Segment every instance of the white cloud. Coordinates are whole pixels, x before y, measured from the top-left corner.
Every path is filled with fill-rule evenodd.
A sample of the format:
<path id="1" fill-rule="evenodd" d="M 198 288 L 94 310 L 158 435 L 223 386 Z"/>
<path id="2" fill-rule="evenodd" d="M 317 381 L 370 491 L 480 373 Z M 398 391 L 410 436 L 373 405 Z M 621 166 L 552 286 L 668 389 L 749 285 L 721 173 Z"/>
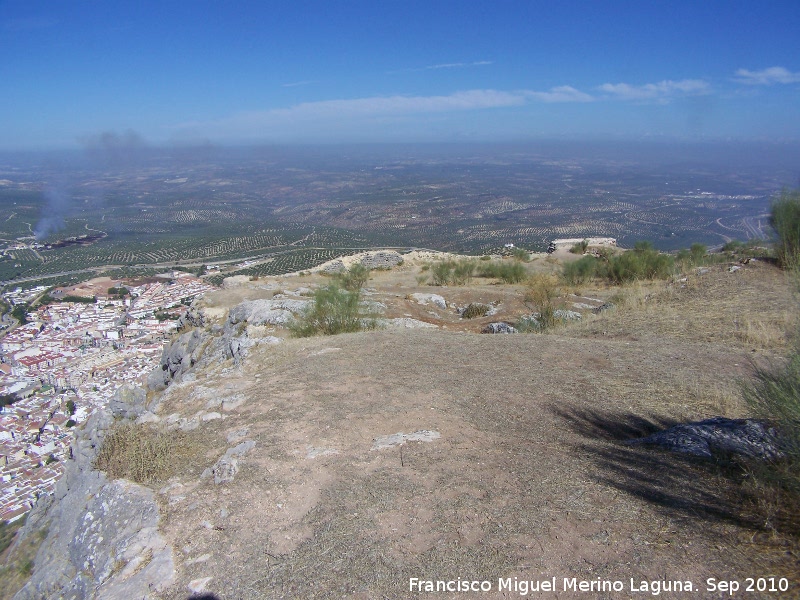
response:
<path id="1" fill-rule="evenodd" d="M 431 65 L 424 67 L 423 70 L 431 70 L 453 68 L 461 68 L 475 66 L 484 66 L 493 64 L 492 61 L 481 60 L 483 61 L 476 61 L 464 63 L 463 62 L 455 63 L 447 63 Z"/>
<path id="2" fill-rule="evenodd" d="M 792 72 L 785 68 L 779 66 L 775 66 L 758 71 L 752 71 L 745 69 L 738 69 L 735 74 L 735 80 L 739 83 L 750 85 L 771 85 L 776 83 L 787 84 L 800 82 L 800 72 Z"/>
<path id="3" fill-rule="evenodd" d="M 543 92 L 531 91 L 525 92 L 526 97 L 544 102 L 589 102 L 595 100 L 592 96 L 586 93 L 582 92 L 571 86 L 559 86 L 550 89 L 549 91 Z"/>
<path id="4" fill-rule="evenodd" d="M 441 96 L 380 96 L 352 99 L 319 101 L 298 104 L 288 108 L 274 109 L 258 113 L 266 117 L 291 118 L 306 118 L 385 115 L 480 109 L 524 105 L 525 95 L 521 93 L 490 90 L 470 90 Z"/>
<path id="5" fill-rule="evenodd" d="M 315 83 L 313 80 L 302 80 L 304 81 L 299 81 L 282 84 L 281 87 L 287 88 L 294 87 L 309 85 Z"/>
<path id="6" fill-rule="evenodd" d="M 710 93 L 711 87 L 705 80 L 687 79 L 678 81 L 666 80 L 660 82 L 640 85 L 633 85 L 625 83 L 619 83 L 615 84 L 607 83 L 597 87 L 600 91 L 622 100 L 664 100 L 675 96 L 698 95 Z"/>

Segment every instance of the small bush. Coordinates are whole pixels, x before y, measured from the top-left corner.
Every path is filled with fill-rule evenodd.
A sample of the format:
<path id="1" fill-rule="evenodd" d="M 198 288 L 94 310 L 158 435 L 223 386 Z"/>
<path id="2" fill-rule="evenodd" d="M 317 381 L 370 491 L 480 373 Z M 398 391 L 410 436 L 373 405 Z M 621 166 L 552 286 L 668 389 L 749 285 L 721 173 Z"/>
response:
<path id="1" fill-rule="evenodd" d="M 556 276 L 551 274 L 537 273 L 530 278 L 527 285 L 527 289 L 524 297 L 524 301 L 527 305 L 538 313 L 538 321 L 540 330 L 551 328 L 556 324 L 555 310 L 555 300 L 559 295 L 558 280 Z"/>
<path id="2" fill-rule="evenodd" d="M 296 337 L 308 337 L 316 335 L 333 335 L 370 329 L 376 326 L 375 321 L 362 312 L 360 292 L 344 290 L 334 283 L 317 289 L 314 293 L 313 301 L 307 310 L 288 327 Z"/>
<path id="3" fill-rule="evenodd" d="M 524 281 L 527 275 L 525 267 L 520 262 L 494 262 L 481 266 L 478 271 L 479 277 L 494 278 L 499 279 L 505 283 L 514 284 Z"/>
<path id="4" fill-rule="evenodd" d="M 800 351 L 795 351 L 786 367 L 775 369 L 757 369 L 754 382 L 744 386 L 744 396 L 755 415 L 773 424 L 780 431 L 783 450 L 786 455 L 785 460 L 777 464 L 770 465 L 772 478 L 783 488 L 794 495 L 796 501 L 800 504 Z"/>
<path id="5" fill-rule="evenodd" d="M 562 275 L 565 281 L 571 285 L 575 285 L 584 284 L 592 280 L 598 272 L 598 260 L 592 256 L 582 256 L 579 260 L 563 264 Z"/>
<path id="6" fill-rule="evenodd" d="M 527 262 L 531 259 L 529 253 L 525 248 L 515 247 L 511 253 L 512 258 L 518 261 L 523 262 Z"/>
<path id="7" fill-rule="evenodd" d="M 471 282 L 476 268 L 476 261 L 469 259 L 464 259 L 457 262 L 453 267 L 452 281 L 454 285 L 465 285 Z"/>
<path id="8" fill-rule="evenodd" d="M 674 271 L 674 257 L 660 253 L 648 242 L 638 242 L 633 249 L 611 258 L 608 264 L 608 278 L 615 283 L 622 283 L 640 280 L 665 279 L 671 276 Z"/>
<path id="9" fill-rule="evenodd" d="M 476 268 L 476 261 L 469 259 L 464 259 L 457 261 L 442 261 L 435 264 L 431 269 L 433 284 L 438 286 L 455 285 L 465 285 L 471 281 Z"/>
<path id="10" fill-rule="evenodd" d="M 776 245 L 776 252 L 779 264 L 785 268 L 795 268 L 800 267 L 800 190 L 782 192 L 780 198 L 773 202 L 769 221 L 778 236 L 778 241 Z"/>
<path id="11" fill-rule="evenodd" d="M 540 333 L 543 329 L 542 322 L 534 316 L 523 316 L 516 321 L 513 326 L 520 333 Z"/>
<path id="12" fill-rule="evenodd" d="M 461 314 L 462 318 L 469 319 L 481 317 L 485 316 L 489 312 L 490 308 L 488 305 L 477 303 L 470 303 Z"/>
<path id="13" fill-rule="evenodd" d="M 572 246 L 569 250 L 570 253 L 577 254 L 584 254 L 588 247 L 588 243 L 587 239 L 577 243 Z"/>
<path id="14" fill-rule="evenodd" d="M 350 291 L 360 291 L 369 279 L 369 269 L 359 263 L 356 263 L 347 270 L 336 275 L 335 278 L 344 289 Z"/>

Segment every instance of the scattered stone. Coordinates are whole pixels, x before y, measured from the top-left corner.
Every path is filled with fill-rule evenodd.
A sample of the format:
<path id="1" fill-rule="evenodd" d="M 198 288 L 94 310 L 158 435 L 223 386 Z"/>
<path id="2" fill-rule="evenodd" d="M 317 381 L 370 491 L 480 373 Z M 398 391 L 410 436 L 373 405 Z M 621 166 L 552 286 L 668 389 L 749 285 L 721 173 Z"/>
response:
<path id="1" fill-rule="evenodd" d="M 145 411 L 136 419 L 135 423 L 138 424 L 153 423 L 157 423 L 161 421 L 161 418 L 155 414 L 149 411 Z"/>
<path id="2" fill-rule="evenodd" d="M 780 447 L 780 437 L 776 429 L 760 421 L 749 419 L 729 419 L 721 417 L 715 417 L 704 421 L 681 424 L 640 439 L 627 440 L 630 445 L 654 445 L 672 451 L 705 458 L 724 457 L 735 455 L 766 460 L 772 460 L 783 456 Z"/>
<path id="3" fill-rule="evenodd" d="M 205 422 L 222 418 L 222 415 L 218 412 L 212 412 L 204 414 L 201 417 L 201 421 Z"/>
<path id="4" fill-rule="evenodd" d="M 389 269 L 403 262 L 403 258 L 397 251 L 378 251 L 365 253 L 360 260 L 360 264 L 369 269 Z"/>
<path id="5" fill-rule="evenodd" d="M 238 458 L 250 450 L 256 445 L 254 441 L 251 440 L 242 442 L 233 448 L 229 448 L 210 470 L 206 469 L 201 477 L 206 478 L 213 475 L 215 484 L 218 485 L 231 482 L 234 478 L 239 469 L 238 462 Z"/>
<path id="6" fill-rule="evenodd" d="M 733 265 L 729 267 L 728 271 L 729 273 L 733 273 L 737 271 L 742 269 L 743 268 L 739 265 Z"/>
<path id="7" fill-rule="evenodd" d="M 517 332 L 516 328 L 509 324 L 504 322 L 493 322 L 485 326 L 481 331 L 481 333 L 490 334 L 513 334 Z"/>
<path id="8" fill-rule="evenodd" d="M 556 320 L 565 321 L 574 321 L 581 320 L 582 316 L 579 312 L 568 310 L 558 309 L 553 312 L 553 316 Z"/>
<path id="9" fill-rule="evenodd" d="M 323 456 L 337 455 L 340 452 L 336 449 L 320 447 L 318 448 L 308 445 L 310 446 L 306 446 L 306 459 L 314 459 Z"/>
<path id="10" fill-rule="evenodd" d="M 609 310 L 615 308 L 615 304 L 611 302 L 606 302 L 592 309 L 592 313 L 598 314 L 604 311 Z"/>
<path id="11" fill-rule="evenodd" d="M 204 578 L 193 579 L 188 585 L 189 591 L 195 594 L 203 592 L 208 584 L 212 579 L 212 577 L 202 577 Z"/>
<path id="12" fill-rule="evenodd" d="M 441 437 L 441 432 L 429 430 L 421 430 L 408 434 L 400 432 L 394 434 L 373 439 L 372 451 L 374 451 L 401 445 L 411 441 L 427 442 L 431 442 Z"/>
<path id="13" fill-rule="evenodd" d="M 241 441 L 247 436 L 249 432 L 249 428 L 243 428 L 232 432 L 227 435 L 227 441 L 229 444 Z"/>
<path id="14" fill-rule="evenodd" d="M 447 309 L 447 304 L 444 298 L 438 294 L 426 293 L 410 293 L 410 298 L 414 300 L 419 304 L 424 305 L 433 304 L 442 309 Z"/>
<path id="15" fill-rule="evenodd" d="M 410 328 L 438 328 L 438 325 L 407 317 L 402 318 L 397 318 L 381 320 L 379 323 L 389 328 L 397 329 Z"/>
<path id="16" fill-rule="evenodd" d="M 188 565 L 203 563 L 207 562 L 211 557 L 211 554 L 206 553 L 194 559 L 189 560 L 184 563 Z"/>
<path id="17" fill-rule="evenodd" d="M 236 394 L 236 395 L 223 399 L 221 405 L 223 412 L 228 412 L 234 410 L 240 406 L 244 403 L 246 399 L 244 395 L 240 394 Z M 245 431 L 245 436 L 247 430 L 243 430 Z"/>

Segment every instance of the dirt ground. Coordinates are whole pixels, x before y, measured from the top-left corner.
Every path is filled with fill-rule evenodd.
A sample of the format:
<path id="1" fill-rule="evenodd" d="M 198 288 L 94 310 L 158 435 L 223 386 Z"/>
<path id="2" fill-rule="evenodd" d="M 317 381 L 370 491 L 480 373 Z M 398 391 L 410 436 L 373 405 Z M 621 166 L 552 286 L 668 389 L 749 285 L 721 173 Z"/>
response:
<path id="1" fill-rule="evenodd" d="M 222 598 L 517 598 L 629 598 L 653 596 L 652 582 L 690 582 L 694 592 L 659 592 L 663 598 L 721 598 L 728 593 L 709 589 L 708 578 L 746 584 L 747 577 L 789 576 L 792 586 L 788 593 L 737 593 L 734 597 L 798 597 L 798 557 L 765 522 L 733 475 L 713 465 L 623 443 L 679 421 L 746 414 L 738 388 L 759 360 L 779 360 L 787 342 L 779 329 L 791 312 L 791 287 L 774 268 L 762 265 L 730 275 L 723 267 L 672 286 L 627 289 L 619 307 L 547 335 L 476 335 L 480 323 L 460 321 L 454 311 L 421 306 L 405 297 L 415 291 L 439 292 L 451 302 L 497 302 L 508 315 L 524 310 L 520 287 L 478 282 L 468 288 L 421 288 L 415 281 L 418 265 L 372 277 L 373 299 L 387 304 L 387 316 L 407 316 L 439 324 L 439 329 L 386 330 L 323 338 L 287 339 L 279 345 L 256 347 L 239 368 L 228 362 L 197 373 L 194 381 L 176 384 L 167 391 L 162 417 L 174 411 L 186 416 L 218 409 L 224 399 L 236 406 L 201 425 L 208 451 L 160 493 L 164 509 L 163 531 L 175 547 L 179 581 L 164 598 L 187 598 L 189 585 Z M 199 473 L 241 440 L 255 440 L 256 447 L 240 458 L 234 481 L 217 485 Z M 411 580 L 489 582 L 490 591 L 422 593 L 411 588 Z M 278 288 L 319 283 L 319 277 L 265 281 L 236 292 L 236 297 L 270 296 Z M 396 433 L 437 432 L 432 438 L 373 450 L 375 440 Z M 622 586 L 622 590 L 579 592 L 564 588 L 572 578 L 589 586 Z M 620 290 L 568 290 L 604 301 Z M 555 577 L 555 591 L 522 592 L 529 581 L 545 587 Z"/>

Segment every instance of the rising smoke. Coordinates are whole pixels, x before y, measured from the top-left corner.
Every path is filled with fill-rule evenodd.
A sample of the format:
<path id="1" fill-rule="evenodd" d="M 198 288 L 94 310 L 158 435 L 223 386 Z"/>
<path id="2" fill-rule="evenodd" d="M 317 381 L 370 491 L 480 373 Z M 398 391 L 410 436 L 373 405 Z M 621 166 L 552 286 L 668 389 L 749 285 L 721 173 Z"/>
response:
<path id="1" fill-rule="evenodd" d="M 130 129 L 122 133 L 107 131 L 78 140 L 84 148 L 89 170 L 105 171 L 109 169 L 122 169 L 138 165 L 145 159 L 148 146 L 139 134 Z M 52 234 L 61 230 L 66 226 L 66 219 L 75 207 L 75 201 L 64 178 L 70 169 L 63 164 L 58 170 L 62 173 L 62 180 L 50 183 L 44 191 L 45 201 L 40 218 L 34 229 L 34 234 L 37 240 L 41 240 Z"/>

